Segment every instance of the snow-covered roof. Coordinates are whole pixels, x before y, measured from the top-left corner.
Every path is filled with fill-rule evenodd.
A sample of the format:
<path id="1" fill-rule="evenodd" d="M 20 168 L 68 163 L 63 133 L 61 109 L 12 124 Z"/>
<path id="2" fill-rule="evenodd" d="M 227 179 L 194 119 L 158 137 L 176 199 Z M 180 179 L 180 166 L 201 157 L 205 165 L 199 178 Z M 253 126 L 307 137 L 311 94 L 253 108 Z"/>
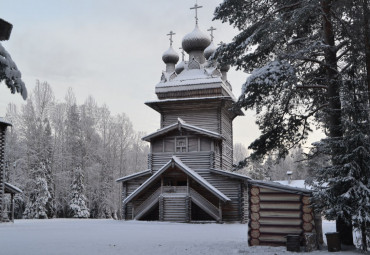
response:
<path id="1" fill-rule="evenodd" d="M 150 177 L 132 193 L 123 201 L 123 204 L 125 204 L 132 200 L 135 197 L 147 187 L 163 173 L 172 166 L 176 166 L 185 173 L 191 177 L 200 184 L 223 201 L 230 201 L 230 198 L 229 198 L 216 188 L 207 181 L 197 173 L 193 170 L 184 164 L 178 157 L 174 156 L 172 156 L 171 160 L 168 162 L 160 169 L 154 174 Z"/>
<path id="2" fill-rule="evenodd" d="M 12 126 L 12 124 L 10 122 L 5 120 L 4 118 L 0 117 L 0 123 L 1 125 Z"/>
<path id="3" fill-rule="evenodd" d="M 149 169 L 147 170 L 141 171 L 133 174 L 122 177 L 118 179 L 116 179 L 116 182 L 123 182 L 134 179 L 140 177 L 151 174 L 151 170 Z"/>
<path id="4" fill-rule="evenodd" d="M 312 194 L 312 191 L 304 188 L 293 187 L 291 186 L 281 184 L 277 182 L 270 181 L 266 181 L 252 180 L 253 179 L 249 180 L 249 183 L 254 184 L 254 185 L 267 188 L 284 192 L 299 194 L 310 195 Z"/>
<path id="5" fill-rule="evenodd" d="M 283 185 L 284 185 L 292 187 L 305 189 L 310 190 L 312 190 L 312 187 L 309 185 L 305 184 L 305 180 L 292 180 L 290 181 L 286 180 L 283 180 L 279 181 L 274 181 Z"/>
<path id="6" fill-rule="evenodd" d="M 210 169 L 210 172 L 214 173 L 219 174 L 233 178 L 248 180 L 251 180 L 251 178 L 245 175 L 240 174 L 236 173 L 223 170 L 219 169 Z"/>
<path id="7" fill-rule="evenodd" d="M 23 191 L 17 187 L 11 184 L 7 183 L 5 183 L 5 192 L 8 193 L 12 193 L 14 194 L 19 193 L 23 193 Z"/>
<path id="8" fill-rule="evenodd" d="M 190 69 L 186 68 L 179 74 L 174 78 L 168 81 L 164 82 L 162 81 L 156 85 L 155 90 L 156 93 L 163 93 L 175 91 L 179 91 L 196 90 L 214 88 L 222 88 L 228 93 L 231 98 L 235 101 L 236 99 L 232 92 L 226 84 L 222 79 L 220 72 L 213 72 L 218 69 L 212 68 L 205 68 L 203 67 L 199 69 Z"/>
<path id="9" fill-rule="evenodd" d="M 183 129 L 191 131 L 217 139 L 222 139 L 222 135 L 218 133 L 201 128 L 188 124 L 180 118 L 179 117 L 177 123 L 172 124 L 168 126 L 158 130 L 157 131 L 142 138 L 142 140 L 147 141 L 149 141 L 154 138 L 165 134 L 169 132 L 177 129 L 179 130 Z"/>

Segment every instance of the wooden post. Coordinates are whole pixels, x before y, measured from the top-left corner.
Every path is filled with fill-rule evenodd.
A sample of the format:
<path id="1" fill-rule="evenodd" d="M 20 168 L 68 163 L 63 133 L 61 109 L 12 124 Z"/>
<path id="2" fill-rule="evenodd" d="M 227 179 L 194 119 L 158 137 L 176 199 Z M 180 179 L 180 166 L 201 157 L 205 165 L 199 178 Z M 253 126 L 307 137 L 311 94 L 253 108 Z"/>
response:
<path id="1" fill-rule="evenodd" d="M 219 219 L 220 217 L 219 222 L 222 222 L 222 203 L 220 199 L 219 201 Z"/>
<path id="2" fill-rule="evenodd" d="M 135 211 L 134 208 L 134 204 L 132 201 L 132 220 L 134 220 L 135 216 L 134 215 Z"/>
<path id="3" fill-rule="evenodd" d="M 163 188 L 164 184 L 163 175 L 161 175 L 161 194 L 163 194 Z"/>
<path id="4" fill-rule="evenodd" d="M 189 181 L 189 176 L 187 176 L 187 195 L 189 196 L 190 191 L 190 187 L 189 183 L 190 179 Z"/>
<path id="5" fill-rule="evenodd" d="M 14 195 L 15 194 L 11 193 L 11 203 L 10 208 L 11 214 L 10 221 L 14 222 Z"/>

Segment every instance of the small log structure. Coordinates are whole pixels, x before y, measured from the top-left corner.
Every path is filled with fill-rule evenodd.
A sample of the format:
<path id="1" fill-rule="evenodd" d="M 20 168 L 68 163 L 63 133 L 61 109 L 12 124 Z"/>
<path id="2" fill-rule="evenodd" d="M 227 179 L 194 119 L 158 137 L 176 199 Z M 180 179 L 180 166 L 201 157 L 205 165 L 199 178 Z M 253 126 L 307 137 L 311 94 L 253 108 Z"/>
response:
<path id="1" fill-rule="evenodd" d="M 314 213 L 310 200 L 311 192 L 308 190 L 289 187 L 275 183 L 262 182 L 256 181 L 250 181 L 250 210 L 248 239 L 251 246 L 260 245 L 283 246 L 286 244 L 286 235 L 300 235 L 303 242 L 304 233 L 322 233 L 322 230 L 315 226 Z"/>

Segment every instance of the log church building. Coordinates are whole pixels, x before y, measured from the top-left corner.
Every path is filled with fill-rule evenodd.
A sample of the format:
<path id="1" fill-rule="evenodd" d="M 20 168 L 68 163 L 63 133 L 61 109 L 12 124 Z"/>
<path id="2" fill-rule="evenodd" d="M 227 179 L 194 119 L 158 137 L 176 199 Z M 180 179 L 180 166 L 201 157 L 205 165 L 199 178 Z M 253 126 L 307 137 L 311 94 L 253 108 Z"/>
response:
<path id="1" fill-rule="evenodd" d="M 213 28 L 209 29 L 211 37 L 199 30 L 197 15 L 195 29 L 183 37 L 182 44 L 183 53 L 181 63 L 172 45 L 173 32 L 169 32 L 170 40 L 170 47 L 161 57 L 167 67 L 155 89 L 158 100 L 146 102 L 147 105 L 160 114 L 160 129 L 142 138 L 150 144 L 150 153 L 148 159 L 148 169 L 116 180 L 122 185 L 122 218 L 126 220 L 150 220 L 180 222 L 240 222 L 249 224 L 249 245 L 276 244 L 285 245 L 287 234 L 303 234 L 303 232 L 315 232 L 314 215 L 309 203 L 310 191 L 286 186 L 280 184 L 253 180 L 247 176 L 232 172 L 233 154 L 233 119 L 244 114 L 240 111 L 231 109 L 236 100 L 227 77 L 230 66 L 219 64 L 210 58 L 216 49 L 213 40 Z M 184 51 L 188 54 L 188 59 L 184 58 Z M 198 6 L 191 8 L 197 10 Z"/>

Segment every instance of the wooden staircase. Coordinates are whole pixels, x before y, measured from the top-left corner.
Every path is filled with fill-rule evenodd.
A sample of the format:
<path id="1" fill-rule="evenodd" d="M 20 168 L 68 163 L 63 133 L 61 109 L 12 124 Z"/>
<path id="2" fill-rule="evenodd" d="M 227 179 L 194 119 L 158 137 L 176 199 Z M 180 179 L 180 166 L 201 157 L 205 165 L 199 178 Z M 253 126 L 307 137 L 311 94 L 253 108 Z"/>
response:
<path id="1" fill-rule="evenodd" d="M 187 190 L 182 187 L 178 188 L 175 187 L 168 190 L 164 189 L 166 193 L 161 193 L 161 188 L 159 188 L 152 194 L 134 210 L 134 219 L 138 220 L 141 218 L 154 206 L 159 203 L 162 208 L 163 217 L 162 221 L 179 222 L 187 222 L 190 220 L 189 199 L 193 202 L 208 214 L 217 221 L 222 221 L 221 216 L 218 208 L 214 205 L 192 188 L 189 188 L 189 195 L 185 191 Z M 161 198 L 161 204 L 159 202 Z"/>
<path id="2" fill-rule="evenodd" d="M 158 203 L 160 194 L 161 194 L 161 188 L 159 188 L 151 195 L 141 204 L 136 208 L 135 209 L 134 216 L 135 214 L 134 219 L 137 220 L 141 218 L 141 217 L 145 215 L 145 213 L 149 211 L 154 205 Z"/>
<path id="3" fill-rule="evenodd" d="M 193 202 L 197 205 L 212 217 L 217 221 L 220 221 L 221 219 L 219 211 L 220 210 L 205 198 L 197 192 L 194 189 L 190 188 L 190 194 L 192 202 Z"/>

